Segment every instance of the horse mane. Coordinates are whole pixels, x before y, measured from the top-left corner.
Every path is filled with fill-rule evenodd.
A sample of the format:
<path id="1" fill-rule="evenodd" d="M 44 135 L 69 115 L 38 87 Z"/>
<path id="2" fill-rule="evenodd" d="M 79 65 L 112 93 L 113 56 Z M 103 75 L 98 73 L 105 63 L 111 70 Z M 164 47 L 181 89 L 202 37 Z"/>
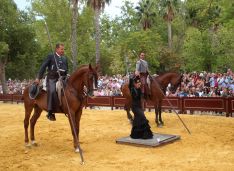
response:
<path id="1" fill-rule="evenodd" d="M 72 73 L 69 79 L 69 81 L 73 82 L 74 80 L 75 78 L 76 80 L 77 76 L 84 72 L 88 69 L 88 65 L 81 65 L 79 68 Z"/>
<path id="2" fill-rule="evenodd" d="M 159 75 L 160 76 L 164 76 L 169 74 L 173 74 L 180 75 L 180 73 L 173 71 L 168 71 L 170 72 L 166 72 Z"/>
<path id="3" fill-rule="evenodd" d="M 80 80 L 77 78 L 81 78 L 81 75 L 88 71 L 89 67 L 89 65 L 81 65 L 78 69 L 71 74 L 68 80 L 67 84 L 73 86 L 71 87 L 75 87 L 72 85 L 77 85 L 77 81 Z"/>
<path id="4" fill-rule="evenodd" d="M 165 79 L 163 78 L 169 75 L 173 76 L 174 75 L 181 76 L 181 74 L 177 72 L 172 71 L 170 72 L 166 72 L 161 74 L 156 77 L 157 80 L 160 80 Z"/>

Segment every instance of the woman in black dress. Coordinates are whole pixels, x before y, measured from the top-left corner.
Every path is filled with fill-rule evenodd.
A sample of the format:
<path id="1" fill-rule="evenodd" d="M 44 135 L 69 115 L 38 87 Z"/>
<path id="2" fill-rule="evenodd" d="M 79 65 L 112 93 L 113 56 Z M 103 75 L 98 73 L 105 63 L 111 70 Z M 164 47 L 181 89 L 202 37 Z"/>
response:
<path id="1" fill-rule="evenodd" d="M 149 139 L 153 138 L 153 135 L 149 125 L 149 121 L 147 120 L 145 116 L 144 111 L 141 105 L 141 94 L 142 96 L 141 89 L 141 85 L 140 78 L 138 75 L 130 80 L 130 90 L 132 98 L 132 111 L 134 114 L 134 118 L 131 132 L 130 137 L 134 139 Z"/>

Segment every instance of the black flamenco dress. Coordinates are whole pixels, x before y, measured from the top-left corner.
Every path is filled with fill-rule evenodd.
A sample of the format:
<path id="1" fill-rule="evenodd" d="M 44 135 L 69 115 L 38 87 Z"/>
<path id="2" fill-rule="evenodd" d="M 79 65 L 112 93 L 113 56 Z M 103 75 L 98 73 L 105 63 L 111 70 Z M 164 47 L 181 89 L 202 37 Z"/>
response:
<path id="1" fill-rule="evenodd" d="M 130 137 L 134 139 L 151 139 L 153 136 L 152 132 L 149 125 L 149 121 L 146 118 L 144 114 L 144 112 L 141 105 L 141 88 L 137 89 L 133 87 L 129 90 L 131 90 L 132 100 L 132 111 L 134 114 L 134 118 L 131 132 Z"/>

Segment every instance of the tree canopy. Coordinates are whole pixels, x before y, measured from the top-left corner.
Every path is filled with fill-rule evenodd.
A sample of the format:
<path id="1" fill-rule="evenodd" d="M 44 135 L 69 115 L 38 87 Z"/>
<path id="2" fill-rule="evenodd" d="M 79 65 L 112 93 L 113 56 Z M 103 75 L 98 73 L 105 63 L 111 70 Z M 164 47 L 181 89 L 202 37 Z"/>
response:
<path id="1" fill-rule="evenodd" d="M 63 42 L 65 45 L 66 54 L 70 60 L 70 66 L 75 62 L 79 65 L 90 63 L 94 64 L 97 62 L 96 55 L 98 50 L 100 55 L 99 61 L 102 68 L 102 74 L 126 74 L 127 71 L 133 72 L 135 68 L 135 64 L 140 51 L 144 51 L 152 73 L 164 72 L 169 70 L 180 71 L 201 71 L 205 70 L 211 72 L 224 71 L 228 68 L 234 69 L 234 2 L 226 0 L 188 0 L 184 1 L 178 0 L 170 0 L 166 1 L 156 0 L 140 0 L 136 6 L 128 0 L 126 0 L 121 8 L 121 14 L 113 18 L 104 13 L 100 14 L 100 22 L 98 27 L 99 41 L 98 49 L 97 48 L 97 26 L 94 21 L 95 11 L 88 6 L 86 2 L 96 2 L 86 0 L 78 1 L 78 12 L 76 29 L 78 33 L 72 34 L 72 9 L 72 1 L 62 0 L 55 1 L 45 0 L 31 0 L 31 7 L 26 11 L 20 11 L 17 7 L 13 0 L 2 0 L 0 8 L 0 61 L 6 68 L 6 77 L 22 79 L 27 78 L 34 78 L 42 61 L 51 50 L 45 28 L 44 21 L 47 22 L 53 46 L 58 42 Z M 77 41 L 77 45 L 74 47 L 71 40 L 73 35 Z M 71 49 L 75 49 L 78 53 L 74 56 Z M 99 1 L 104 2 L 112 3 L 110 1 Z"/>

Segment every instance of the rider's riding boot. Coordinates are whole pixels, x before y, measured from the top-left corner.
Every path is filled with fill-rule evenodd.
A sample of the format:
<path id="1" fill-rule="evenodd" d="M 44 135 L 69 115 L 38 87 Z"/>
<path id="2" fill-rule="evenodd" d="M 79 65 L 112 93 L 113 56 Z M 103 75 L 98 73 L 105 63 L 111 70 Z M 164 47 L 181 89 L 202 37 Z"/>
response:
<path id="1" fill-rule="evenodd" d="M 56 121 L 55 114 L 51 112 L 53 111 L 48 111 L 48 114 L 46 115 L 49 120 L 52 121 Z"/>

